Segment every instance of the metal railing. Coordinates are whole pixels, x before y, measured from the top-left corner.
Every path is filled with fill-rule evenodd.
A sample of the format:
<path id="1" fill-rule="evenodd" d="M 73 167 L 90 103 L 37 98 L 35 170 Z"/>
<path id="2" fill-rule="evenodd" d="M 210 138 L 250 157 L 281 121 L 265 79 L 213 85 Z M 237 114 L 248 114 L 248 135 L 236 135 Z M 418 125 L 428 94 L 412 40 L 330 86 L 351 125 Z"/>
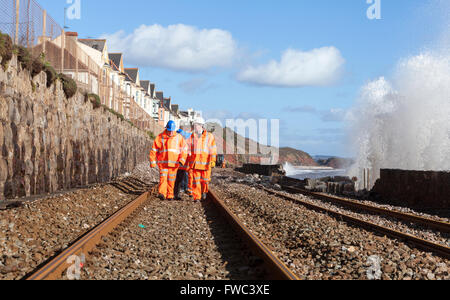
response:
<path id="1" fill-rule="evenodd" d="M 29 49 L 34 57 L 44 54 L 46 60 L 54 67 L 57 72 L 71 76 L 77 83 L 78 88 L 83 92 L 98 94 L 103 104 L 121 114 L 138 128 L 158 134 L 164 129 L 132 99 L 126 95 L 121 87 L 114 83 L 103 68 L 103 64 L 96 61 L 81 48 L 76 36 L 67 36 L 62 27 L 34 0 L 0 0 L 0 31 L 11 36 L 15 44 Z"/>

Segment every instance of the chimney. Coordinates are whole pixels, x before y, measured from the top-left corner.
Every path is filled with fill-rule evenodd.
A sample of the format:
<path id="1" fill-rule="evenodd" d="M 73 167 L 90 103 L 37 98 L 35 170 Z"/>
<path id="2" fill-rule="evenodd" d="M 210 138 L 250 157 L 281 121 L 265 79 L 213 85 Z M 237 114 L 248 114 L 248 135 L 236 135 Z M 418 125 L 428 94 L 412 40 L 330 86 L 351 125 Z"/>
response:
<path id="1" fill-rule="evenodd" d="M 78 33 L 76 32 L 66 32 L 66 37 L 68 37 L 72 39 L 77 40 L 78 38 Z"/>

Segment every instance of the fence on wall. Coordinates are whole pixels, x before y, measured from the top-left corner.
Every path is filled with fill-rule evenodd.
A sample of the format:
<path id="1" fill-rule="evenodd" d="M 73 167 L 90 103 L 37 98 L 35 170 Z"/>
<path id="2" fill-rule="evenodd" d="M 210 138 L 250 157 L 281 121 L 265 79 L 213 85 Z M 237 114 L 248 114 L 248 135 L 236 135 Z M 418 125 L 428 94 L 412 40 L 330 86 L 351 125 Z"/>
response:
<path id="1" fill-rule="evenodd" d="M 82 91 L 99 95 L 103 104 L 123 115 L 137 127 L 143 130 L 157 134 L 164 129 L 142 108 L 134 101 L 133 97 L 128 96 L 123 88 L 111 80 L 103 65 L 98 63 L 80 47 L 76 36 L 68 36 L 61 26 L 34 0 L 0 0 L 0 31 L 11 36 L 15 44 L 29 49 L 34 56 L 44 55 L 46 60 L 54 67 L 57 72 L 71 76 L 77 83 L 78 88 Z"/>

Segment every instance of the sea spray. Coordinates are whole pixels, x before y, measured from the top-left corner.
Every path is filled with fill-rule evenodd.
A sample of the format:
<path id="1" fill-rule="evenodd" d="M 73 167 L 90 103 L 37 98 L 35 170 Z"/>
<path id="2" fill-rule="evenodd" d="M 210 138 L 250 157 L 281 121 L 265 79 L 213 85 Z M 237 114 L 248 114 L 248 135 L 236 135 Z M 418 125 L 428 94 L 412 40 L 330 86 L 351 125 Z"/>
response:
<path id="1" fill-rule="evenodd" d="M 356 154 L 356 163 L 351 169 L 349 175 L 359 177 L 362 181 L 364 169 L 371 169 L 371 187 L 375 182 L 382 168 L 395 168 L 409 170 L 450 170 L 450 55 L 448 51 L 445 55 L 428 52 L 401 61 L 398 65 L 393 79 L 389 81 L 383 77 L 367 84 L 362 90 L 361 95 L 355 108 L 349 115 L 351 126 L 350 132 Z"/>
<path id="2" fill-rule="evenodd" d="M 296 175 L 296 172 L 295 167 L 287 162 L 283 165 L 283 168 L 286 172 L 286 176 L 291 176 Z"/>

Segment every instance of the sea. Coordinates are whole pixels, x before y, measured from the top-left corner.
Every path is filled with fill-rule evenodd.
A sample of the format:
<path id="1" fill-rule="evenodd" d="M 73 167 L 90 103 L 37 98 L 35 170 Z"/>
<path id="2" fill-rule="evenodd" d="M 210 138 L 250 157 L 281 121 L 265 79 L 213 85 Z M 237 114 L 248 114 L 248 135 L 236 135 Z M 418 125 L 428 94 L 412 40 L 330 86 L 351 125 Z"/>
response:
<path id="1" fill-rule="evenodd" d="M 326 177 L 347 176 L 347 170 L 343 169 L 336 169 L 325 167 L 314 167 L 294 166 L 286 163 L 283 167 L 286 172 L 286 176 L 296 179 L 303 180 L 308 178 L 311 179 L 318 179 Z"/>

